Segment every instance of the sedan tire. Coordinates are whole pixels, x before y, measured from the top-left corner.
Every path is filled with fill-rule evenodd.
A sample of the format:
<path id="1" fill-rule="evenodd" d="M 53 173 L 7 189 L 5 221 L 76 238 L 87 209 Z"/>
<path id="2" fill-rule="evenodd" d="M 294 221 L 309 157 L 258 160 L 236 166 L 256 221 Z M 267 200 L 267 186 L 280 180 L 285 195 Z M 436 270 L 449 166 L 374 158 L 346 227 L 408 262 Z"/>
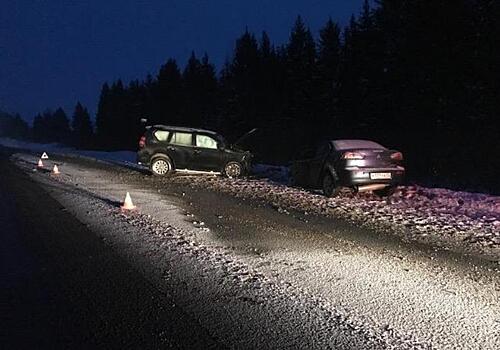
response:
<path id="1" fill-rule="evenodd" d="M 331 173 L 327 172 L 324 176 L 322 182 L 322 186 L 323 192 L 326 197 L 334 197 L 339 193 L 340 189 L 334 177 Z"/>

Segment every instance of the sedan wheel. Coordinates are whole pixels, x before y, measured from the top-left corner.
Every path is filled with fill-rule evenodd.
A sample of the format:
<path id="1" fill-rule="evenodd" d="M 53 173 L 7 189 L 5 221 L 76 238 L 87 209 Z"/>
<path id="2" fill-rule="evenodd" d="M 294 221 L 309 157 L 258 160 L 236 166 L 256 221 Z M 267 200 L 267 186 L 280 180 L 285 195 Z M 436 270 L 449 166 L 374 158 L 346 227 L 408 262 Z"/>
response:
<path id="1" fill-rule="evenodd" d="M 170 172 L 172 168 L 170 161 L 164 158 L 158 158 L 154 160 L 153 161 L 151 165 L 151 170 L 154 175 L 159 176 L 164 176 L 170 173 Z"/>
<path id="2" fill-rule="evenodd" d="M 339 187 L 338 187 L 334 178 L 331 173 L 324 174 L 322 186 L 323 188 L 323 192 L 326 197 L 332 197 L 337 195 L 339 191 Z"/>
<path id="3" fill-rule="evenodd" d="M 231 178 L 235 178 L 239 177 L 242 173 L 242 165 L 236 162 L 229 162 L 225 167 L 224 169 L 224 173 L 227 177 Z"/>

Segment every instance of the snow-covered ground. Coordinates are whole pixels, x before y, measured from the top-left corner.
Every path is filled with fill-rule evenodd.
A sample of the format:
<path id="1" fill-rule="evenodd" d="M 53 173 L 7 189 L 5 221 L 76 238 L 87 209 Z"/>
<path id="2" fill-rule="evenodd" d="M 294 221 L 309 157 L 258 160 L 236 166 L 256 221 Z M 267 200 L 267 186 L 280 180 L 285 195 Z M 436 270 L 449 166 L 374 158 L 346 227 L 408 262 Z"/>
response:
<path id="1" fill-rule="evenodd" d="M 71 158 L 48 159 L 46 169 L 56 162 L 61 165 L 61 175 L 53 176 L 48 170 L 34 171 L 38 157 L 21 152 L 12 156 L 13 161 L 40 184 L 68 210 L 112 247 L 123 254 L 136 269 L 146 274 L 153 283 L 167 286 L 181 307 L 209 328 L 209 332 L 233 348 L 342 348 L 341 343 L 350 342 L 348 348 L 416 349 L 421 348 L 460 349 L 498 349 L 499 338 L 498 269 L 494 264 L 467 264 L 435 251 L 373 239 L 373 230 L 364 230 L 332 220 L 294 213 L 290 209 L 294 206 L 303 213 L 324 200 L 325 212 L 317 211 L 321 215 L 344 215 L 330 211 L 341 199 L 351 206 L 344 213 L 359 213 L 355 205 L 366 203 L 390 206 L 394 204 L 368 196 L 352 197 L 348 194 L 334 201 L 304 190 L 287 187 L 265 179 L 234 180 L 203 176 L 150 177 L 129 169 Z M 130 191 L 138 210 L 124 213 L 118 208 L 126 191 Z M 265 206 L 254 200 L 242 200 L 219 194 L 217 190 L 241 197 L 262 199 Z M 214 191 L 201 191 L 203 187 Z"/>
<path id="2" fill-rule="evenodd" d="M 342 218 L 357 225 L 393 232 L 405 239 L 413 239 L 433 242 L 447 248 L 450 242 L 461 249 L 470 246 L 496 259 L 500 254 L 500 197 L 484 194 L 455 191 L 438 188 L 429 188 L 418 186 L 401 186 L 393 196 L 383 199 L 369 193 L 356 194 L 346 191 L 336 198 L 327 198 L 315 192 L 304 189 L 287 186 L 289 173 L 286 167 L 259 165 L 254 166 L 255 177 L 250 179 L 231 179 L 203 176 L 181 176 L 160 180 L 192 185 L 228 193 L 238 197 L 257 199 L 269 203 L 282 213 L 293 209 L 304 213 Z M 43 145 L 0 138 L 0 144 L 13 148 L 20 148 L 38 152 L 49 152 L 54 154 L 83 156 L 128 166 L 135 166 L 135 152 L 114 152 L 82 151 L 56 145 Z"/>
<path id="3" fill-rule="evenodd" d="M 86 157 L 134 167 L 137 167 L 136 158 L 136 152 L 128 151 L 114 151 L 108 152 L 102 151 L 80 150 L 67 146 L 55 143 L 45 144 L 21 141 L 9 138 L 4 138 L 0 137 L 0 145 L 11 148 L 23 149 L 35 152 L 40 152 L 40 156 L 44 152 L 49 154 L 65 156 L 63 155 Z"/>

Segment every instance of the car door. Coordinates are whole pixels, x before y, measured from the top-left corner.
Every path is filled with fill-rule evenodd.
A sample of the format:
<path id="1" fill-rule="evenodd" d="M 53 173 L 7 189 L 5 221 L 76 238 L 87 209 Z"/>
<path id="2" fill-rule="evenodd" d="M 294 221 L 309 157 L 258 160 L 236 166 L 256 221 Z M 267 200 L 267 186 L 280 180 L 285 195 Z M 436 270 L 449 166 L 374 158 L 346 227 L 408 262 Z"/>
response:
<path id="1" fill-rule="evenodd" d="M 224 151 L 219 148 L 219 143 L 212 135 L 202 134 L 194 134 L 194 149 L 193 156 L 191 160 L 190 168 L 194 170 L 209 171 L 221 171 L 223 166 L 224 158 Z"/>
<path id="2" fill-rule="evenodd" d="M 312 160 L 314 153 L 314 149 L 311 147 L 305 146 L 300 151 L 297 156 L 297 160 L 295 160 L 292 164 L 291 170 L 291 174 L 293 178 L 293 182 L 297 185 L 304 186 L 309 186 L 309 174 L 310 164 L 309 164 Z"/>
<path id="3" fill-rule="evenodd" d="M 322 142 L 317 148 L 316 153 L 314 157 L 310 163 L 309 174 L 309 178 L 308 182 L 310 186 L 315 187 L 319 186 L 320 184 L 322 172 L 325 164 L 325 161 L 330 151 L 330 146 L 328 142 Z"/>
<path id="4" fill-rule="evenodd" d="M 177 170 L 189 169 L 192 157 L 194 152 L 193 141 L 193 134 L 189 132 L 181 132 L 175 131 L 170 138 L 167 148 L 167 153 L 172 159 Z"/>

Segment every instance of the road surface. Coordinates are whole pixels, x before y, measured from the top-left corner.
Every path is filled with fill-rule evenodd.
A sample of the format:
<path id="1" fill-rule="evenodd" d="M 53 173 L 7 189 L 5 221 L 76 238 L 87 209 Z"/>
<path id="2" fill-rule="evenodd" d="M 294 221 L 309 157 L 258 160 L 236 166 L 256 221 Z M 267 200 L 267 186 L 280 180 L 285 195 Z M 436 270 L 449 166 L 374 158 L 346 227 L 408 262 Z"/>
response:
<path id="1" fill-rule="evenodd" d="M 498 263 L 438 249 L 429 245 L 404 242 L 398 237 L 359 227 L 341 220 L 288 211 L 267 202 L 250 200 L 153 177 L 142 172 L 105 163 L 73 158 L 56 158 L 62 175 L 54 176 L 45 171 L 33 171 L 36 157 L 24 154 L 16 156 L 12 162 L 2 161 L 2 174 L 11 174 L 3 189 L 16 202 L 25 195 L 24 206 L 31 206 L 27 212 L 17 209 L 8 215 L 20 217 L 17 221 L 7 218 L 9 223 L 23 221 L 25 217 L 47 224 L 36 234 L 32 227 L 10 230 L 12 245 L 27 252 L 14 255 L 32 259 L 32 252 L 42 250 L 52 264 L 47 275 L 25 277 L 33 283 L 39 279 L 51 281 L 46 288 L 62 298 L 63 314 L 76 312 L 86 323 L 75 323 L 64 334 L 78 333 L 71 339 L 95 341 L 92 331 L 105 324 L 114 330 L 110 343 L 121 339 L 122 344 L 137 344 L 148 337 L 149 343 L 144 347 L 188 347 L 185 339 L 208 346 L 235 348 L 297 348 L 376 349 L 381 348 L 498 349 L 500 344 L 500 291 Z M 128 190 L 138 208 L 135 212 L 122 212 L 118 206 Z M 69 221 L 61 226 L 51 224 L 52 212 L 63 216 Z M 35 234 L 28 250 L 20 238 Z M 35 259 L 27 270 L 36 270 L 45 265 Z M 45 249 L 47 239 L 64 242 Z M 80 252 L 87 244 L 99 253 Z M 79 291 L 82 286 L 88 286 L 89 292 L 71 294 L 71 290 Z M 74 310 L 74 303 L 82 306 L 86 316 Z M 176 328 L 172 319 L 183 320 Z M 114 311 L 103 313 L 98 311 L 106 308 Z M 42 308 L 47 302 L 37 299 Z M 123 340 L 118 334 L 129 334 Z M 114 305 L 115 293 L 120 296 Z M 106 338 L 97 332 L 97 338 Z"/>

